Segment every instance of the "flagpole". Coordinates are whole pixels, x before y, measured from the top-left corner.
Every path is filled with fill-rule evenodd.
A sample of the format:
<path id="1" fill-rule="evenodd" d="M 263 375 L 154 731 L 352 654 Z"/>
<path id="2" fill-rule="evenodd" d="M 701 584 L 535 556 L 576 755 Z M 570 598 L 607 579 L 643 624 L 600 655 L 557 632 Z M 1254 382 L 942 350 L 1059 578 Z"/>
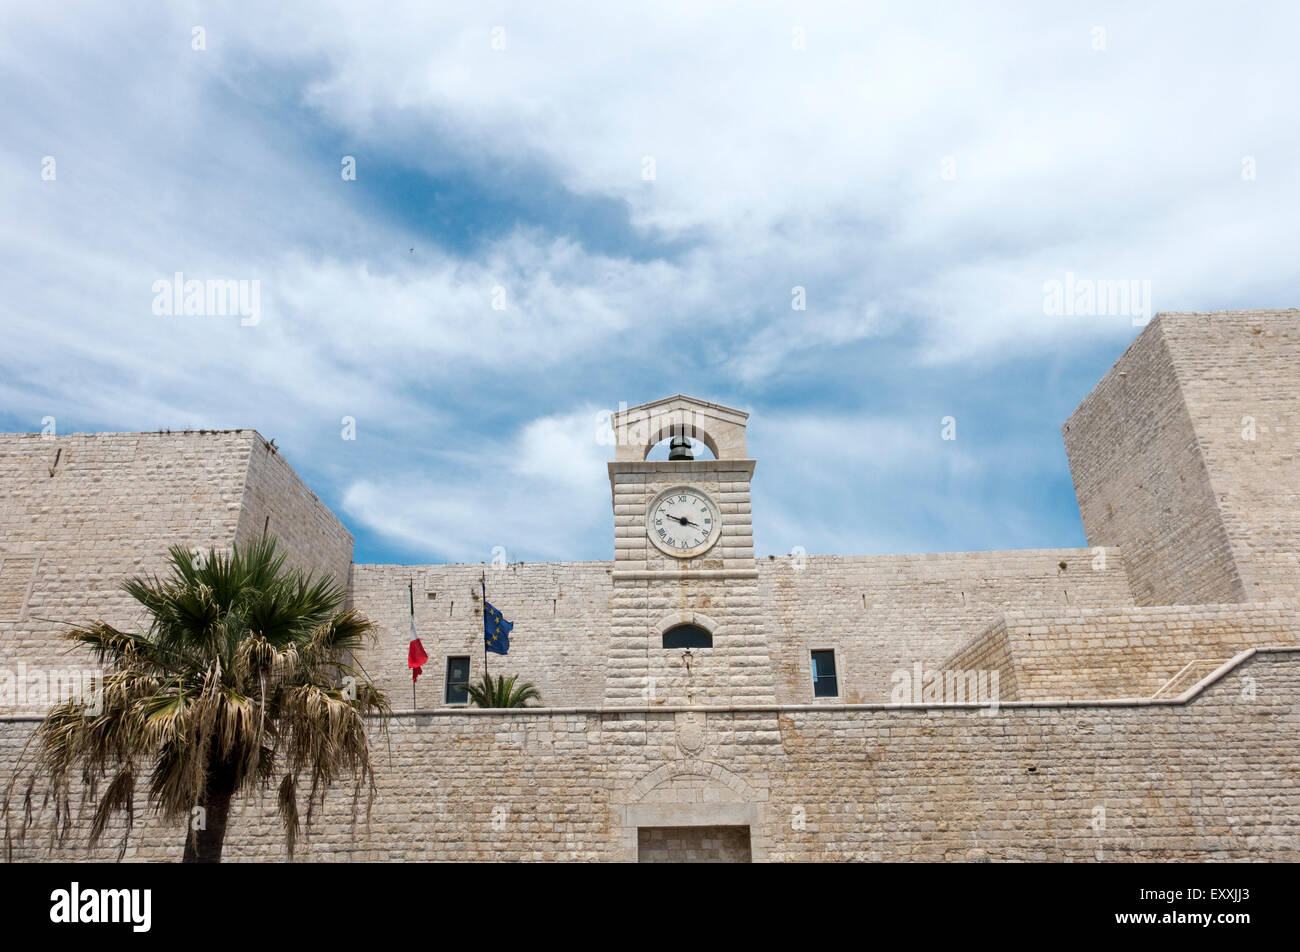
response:
<path id="1" fill-rule="evenodd" d="M 484 667 L 485 678 L 488 677 L 488 665 L 486 631 L 486 624 L 487 618 L 486 613 L 487 607 L 485 581 L 485 572 L 481 572 L 482 602 L 482 610 L 484 625 L 484 635 L 483 639 L 484 653 Z"/>
<path id="2" fill-rule="evenodd" d="M 412 623 L 412 628 L 414 631 L 414 612 L 413 589 L 413 577 L 408 577 L 408 593 L 410 597 L 410 607 Z M 416 679 L 413 675 L 412 682 L 413 708 L 413 712 L 418 709 L 416 697 Z"/>

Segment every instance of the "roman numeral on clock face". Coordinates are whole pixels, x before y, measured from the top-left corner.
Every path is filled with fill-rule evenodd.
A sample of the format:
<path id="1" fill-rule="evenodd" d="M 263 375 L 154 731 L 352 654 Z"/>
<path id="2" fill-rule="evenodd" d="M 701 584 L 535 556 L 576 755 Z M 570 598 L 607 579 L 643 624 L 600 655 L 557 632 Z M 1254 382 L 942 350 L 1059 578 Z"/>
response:
<path id="1" fill-rule="evenodd" d="M 715 523 L 712 517 L 714 510 L 712 502 L 700 492 L 691 491 L 675 491 L 658 499 L 647 520 L 650 537 L 672 555 L 689 555 L 703 547 L 714 535 Z"/>

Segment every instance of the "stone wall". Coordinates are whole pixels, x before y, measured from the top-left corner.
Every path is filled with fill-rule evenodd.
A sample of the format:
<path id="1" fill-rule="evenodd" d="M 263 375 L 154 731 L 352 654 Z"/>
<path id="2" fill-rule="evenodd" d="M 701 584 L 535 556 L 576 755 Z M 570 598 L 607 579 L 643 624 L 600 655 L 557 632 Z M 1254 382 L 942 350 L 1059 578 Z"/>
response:
<path id="1" fill-rule="evenodd" d="M 537 685 L 547 706 L 597 706 L 603 698 L 612 591 L 609 562 L 573 562 L 495 565 L 355 565 L 353 581 L 353 603 L 378 626 L 376 645 L 357 656 L 372 680 L 388 693 L 396 706 L 408 710 L 412 703 L 411 677 L 407 664 L 410 629 L 409 585 L 413 584 L 417 633 L 430 658 L 416 686 L 416 706 L 422 709 L 444 706 L 447 657 L 469 656 L 473 681 L 481 677 L 484 663 L 480 576 L 486 577 L 488 600 L 515 624 L 508 656 L 490 655 L 488 663 L 493 674 L 516 674 Z"/>
<path id="2" fill-rule="evenodd" d="M 169 546 L 227 549 L 234 541 L 246 542 L 261 532 L 267 514 L 273 513 L 271 532 L 280 534 L 291 565 L 329 571 L 347 585 L 352 549 L 352 537 L 254 430 L 214 432 L 78 434 L 45 438 L 38 434 L 0 434 L 0 714 L 42 710 L 49 704 L 38 688 L 47 673 L 77 670 L 89 678 L 94 672 L 90 656 L 66 655 L 68 644 L 57 636 L 64 623 L 102 620 L 127 629 L 143 623 L 135 602 L 120 590 L 122 581 L 137 574 L 164 572 Z M 17 682 L 30 681 L 17 698 L 7 696 L 5 673 Z"/>
<path id="3" fill-rule="evenodd" d="M 934 669 L 935 678 L 931 680 L 931 672 L 921 669 L 919 696 L 915 674 L 906 682 L 904 696 L 899 700 L 972 701 L 1013 701 L 1023 698 L 1017 679 L 1017 659 L 1013 654 L 1008 620 L 1004 615 Z M 971 693 L 968 675 L 973 672 L 975 676 L 975 688 L 980 688 L 980 672 L 988 673 L 984 684 L 992 690 L 988 693 Z"/>
<path id="4" fill-rule="evenodd" d="M 835 648 L 842 700 L 857 703 L 889 700 L 895 671 L 940 662 L 1007 611 L 1047 611 L 1077 607 L 1130 606 L 1131 602 L 1124 566 L 1127 558 L 1117 549 L 1108 549 L 1102 558 L 1083 548 L 878 556 L 808 556 L 760 561 L 764 616 L 776 673 L 779 699 L 791 703 L 812 701 L 810 650 Z"/>
<path id="5" fill-rule="evenodd" d="M 318 575 L 328 574 L 345 590 L 349 587 L 354 538 L 327 506 L 306 486 L 281 455 L 258 436 L 251 446 L 236 538 L 239 543 L 246 544 L 258 538 L 265 531 L 275 536 L 288 555 L 289 564 Z"/>
<path id="6" fill-rule="evenodd" d="M 1108 549 L 1103 568 L 1090 550 L 1062 549 L 865 557 L 811 556 L 758 561 L 756 587 L 778 703 L 811 702 L 810 650 L 835 649 L 843 702 L 888 701 L 893 671 L 940 662 L 1005 611 L 1130 605 L 1122 553 Z M 509 656 L 490 656 L 489 664 L 495 673 L 517 673 L 539 686 L 545 703 L 554 706 L 595 706 L 603 702 L 612 641 L 613 564 L 608 562 L 508 564 L 504 565 L 354 566 L 354 603 L 379 626 L 379 642 L 359 657 L 367 671 L 401 709 L 411 706 L 411 688 L 406 661 L 410 636 L 408 582 L 414 582 L 417 632 L 431 660 L 417 686 L 417 707 L 443 707 L 447 656 L 469 656 L 473 679 L 481 675 L 483 663 L 479 576 L 486 575 L 490 601 L 515 623 Z M 621 583 L 626 599 L 639 590 L 637 650 L 643 659 L 654 642 L 655 671 L 680 671 L 680 652 L 665 652 L 658 644 L 658 621 L 687 609 L 720 617 L 717 592 L 701 582 L 677 583 L 677 596 L 648 592 L 649 581 Z M 696 671 L 707 677 L 712 660 L 707 649 L 695 652 Z M 697 703 L 711 700 L 702 691 Z"/>
<path id="7" fill-rule="evenodd" d="M 1203 458 L 1246 599 L 1300 598 L 1300 310 L 1199 313 L 1167 316 L 1162 329 Z"/>
<path id="8" fill-rule="evenodd" d="M 1140 605 L 1223 603 L 1243 601 L 1246 593 L 1237 570 L 1197 435 L 1165 336 L 1165 324 L 1176 322 L 1179 315 L 1160 314 L 1149 324 L 1069 418 L 1062 430 L 1086 535 L 1092 546 L 1119 546 L 1124 550 L 1133 598 Z"/>
<path id="9" fill-rule="evenodd" d="M 1296 598 L 1300 593 L 1300 479 L 1300 313 L 1293 310 L 1158 314 L 1064 425 L 1063 432 L 1088 541 L 1094 545 L 1119 545 L 1125 549 L 1135 601 L 1141 605 L 1218 603 Z"/>
<path id="10" fill-rule="evenodd" d="M 863 729 L 856 742 L 836 743 L 833 727 L 807 712 L 783 717 L 782 732 L 788 755 L 786 782 L 768 804 L 772 831 L 800 805 L 810 810 L 809 836 L 780 835 L 769 855 L 772 859 L 813 860 L 844 858 L 898 860 L 1153 861 L 1300 860 L 1300 814 L 1294 809 L 1300 777 L 1294 769 L 1295 743 L 1300 740 L 1296 688 L 1300 662 L 1292 653 L 1257 656 L 1187 706 L 1016 707 L 991 716 L 968 710 L 935 712 L 923 720 L 905 711 Z"/>
<path id="11" fill-rule="evenodd" d="M 1257 604 L 1079 609 L 1049 613 L 1009 612 L 937 669 L 956 673 L 998 669 L 1001 700 L 1150 698 L 1191 664 L 1204 676 L 1246 648 L 1300 644 L 1300 629 L 1293 606 L 1284 602 Z"/>
<path id="12" fill-rule="evenodd" d="M 136 626 L 141 619 L 135 602 L 121 591 L 122 580 L 135 574 L 162 570 L 170 545 L 228 545 L 235 535 L 249 453 L 255 434 L 248 430 L 218 433 L 126 434 L 76 434 L 47 439 L 35 434 L 0 434 L 0 588 L 7 592 L 0 600 L 8 609 L 0 620 L 0 670 L 15 674 L 74 668 L 93 673 L 91 658 L 65 655 L 68 645 L 56 635 L 63 623 L 102 619 L 120 627 Z M 45 709 L 46 699 L 28 696 L 0 703 L 0 713 Z"/>
<path id="13" fill-rule="evenodd" d="M 1187 702 L 1002 705 L 996 713 L 968 707 L 919 706 L 850 708 L 808 705 L 767 710 L 448 712 L 394 718 L 388 743 L 375 741 L 380 793 L 368 819 L 353 820 L 349 788 L 331 794 L 300 854 L 303 860 L 634 860 L 641 828 L 749 826 L 755 860 L 1195 860 L 1300 861 L 1300 777 L 1294 755 L 1300 740 L 1300 652 L 1294 649 L 1255 652 Z M 272 794 L 264 800 L 236 806 L 226 856 L 233 861 L 272 861 L 285 855 Z M 177 859 L 184 832 L 164 829 L 141 808 L 128 860 Z M 0 733 L 0 777 L 8 777 L 33 723 L 8 723 Z M 57 856 L 112 858 L 112 839 L 94 853 L 72 846 Z M 46 857 L 34 833 L 18 848 L 17 859 Z M 78 844 L 85 821 L 72 828 Z"/>

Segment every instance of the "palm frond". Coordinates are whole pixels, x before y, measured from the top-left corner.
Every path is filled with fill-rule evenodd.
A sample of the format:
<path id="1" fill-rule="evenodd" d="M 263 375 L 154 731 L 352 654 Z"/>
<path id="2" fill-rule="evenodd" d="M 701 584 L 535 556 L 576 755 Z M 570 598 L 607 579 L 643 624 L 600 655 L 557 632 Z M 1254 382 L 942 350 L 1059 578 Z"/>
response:
<path id="1" fill-rule="evenodd" d="M 458 686 L 467 691 L 472 703 L 481 708 L 510 708 L 527 707 L 530 700 L 541 701 L 540 691 L 530 681 L 516 685 L 518 675 L 499 676 L 495 679 L 489 674 L 485 674 L 480 682 L 474 683 L 463 683 Z"/>
<path id="2" fill-rule="evenodd" d="M 145 610 L 149 624 L 144 632 L 124 632 L 102 621 L 72 626 L 66 637 L 106 667 L 101 701 L 93 711 L 83 700 L 62 703 L 48 712 L 19 761 L 28 778 L 21 804 L 15 798 L 18 770 L 7 787 L 2 806 L 8 852 L 11 814 L 22 813 L 22 832 L 33 826 L 33 801 L 39 792 L 54 808 L 53 834 L 56 838 L 71 829 L 69 789 L 73 780 L 80 781 L 84 804 L 94 805 L 89 827 L 92 844 L 100 839 L 116 813 L 127 814 L 122 851 L 134 816 L 137 764 L 151 764 L 146 794 L 149 804 L 168 821 L 187 820 L 219 783 L 225 803 L 232 793 L 254 794 L 284 772 L 277 797 L 290 853 L 329 787 L 347 775 L 355 779 L 354 806 L 364 786 L 375 796 L 366 717 L 378 714 L 382 733 L 391 707 L 385 694 L 349 667 L 347 659 L 374 634 L 374 625 L 345 604 L 346 592 L 330 578 L 315 578 L 287 567 L 274 538 L 265 536 L 247 545 L 197 554 L 180 545 L 171 547 L 166 577 L 143 575 L 126 580 L 122 587 Z M 298 816 L 298 775 L 309 781 L 306 818 Z M 343 675 L 353 677 L 355 690 L 345 696 L 338 686 Z"/>

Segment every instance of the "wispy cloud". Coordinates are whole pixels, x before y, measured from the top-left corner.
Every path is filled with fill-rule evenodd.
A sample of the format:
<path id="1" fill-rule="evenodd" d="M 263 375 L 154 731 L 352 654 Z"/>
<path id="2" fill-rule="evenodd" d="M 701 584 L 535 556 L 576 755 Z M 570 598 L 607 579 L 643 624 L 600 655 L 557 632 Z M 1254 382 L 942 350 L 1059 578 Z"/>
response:
<path id="1" fill-rule="evenodd" d="M 464 442 L 450 447 L 435 447 L 433 455 L 409 450 L 406 459 L 415 461 L 416 471 L 361 479 L 350 484 L 342 497 L 344 514 L 398 542 L 407 555 L 440 561 L 491 561 L 497 549 L 509 561 L 569 560 L 597 533 L 612 537 L 612 520 L 604 461 L 608 457 L 597 435 L 599 413 L 595 407 L 585 407 L 568 413 L 531 419 L 509 440 L 496 444 L 466 432 Z"/>

